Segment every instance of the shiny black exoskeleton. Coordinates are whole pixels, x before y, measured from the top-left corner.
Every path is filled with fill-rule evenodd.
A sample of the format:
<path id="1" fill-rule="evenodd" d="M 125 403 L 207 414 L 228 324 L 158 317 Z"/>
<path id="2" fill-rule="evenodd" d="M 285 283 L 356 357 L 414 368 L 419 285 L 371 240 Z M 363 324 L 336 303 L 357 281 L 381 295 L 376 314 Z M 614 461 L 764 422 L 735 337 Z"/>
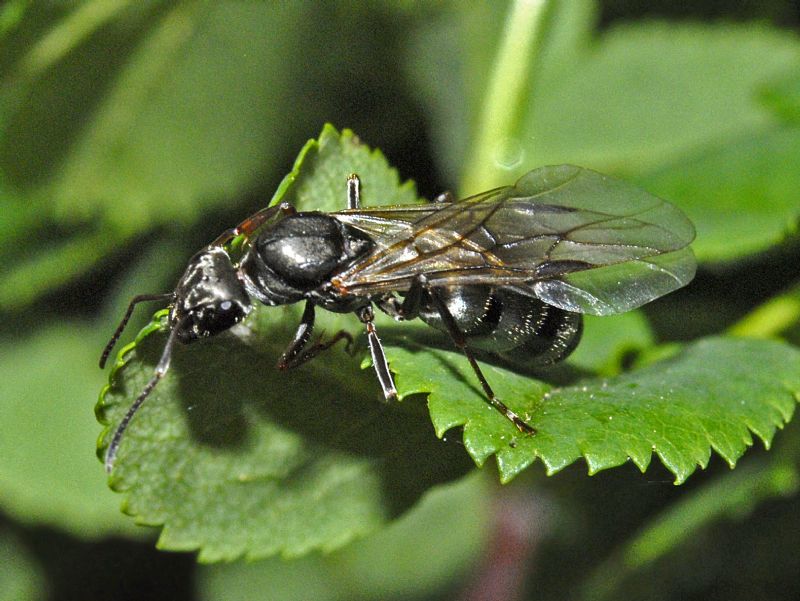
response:
<path id="1" fill-rule="evenodd" d="M 429 325 L 453 335 L 457 345 L 466 351 L 489 398 L 489 402 L 515 423 L 523 433 L 534 430 L 496 398 L 466 346 L 507 354 L 513 351 L 532 357 L 539 364 L 550 364 L 567 355 L 575 346 L 580 336 L 581 315 L 554 308 L 534 299 L 499 288 L 483 286 L 451 286 L 434 296 L 425 286 L 424 275 L 414 282 L 402 301 L 391 294 L 369 295 L 343 295 L 331 285 L 332 277 L 373 250 L 375 242 L 368 234 L 327 214 L 316 212 L 295 212 L 291 206 L 284 204 L 263 210 L 228 232 L 197 254 L 191 260 L 172 294 L 164 295 L 144 295 L 135 297 L 101 358 L 102 367 L 137 303 L 148 300 L 171 300 L 169 318 L 170 336 L 151 380 L 133 404 L 112 437 L 106 456 L 106 470 L 111 470 L 125 429 L 139 407 L 168 369 L 175 340 L 185 344 L 223 332 L 242 321 L 252 309 L 253 299 L 271 307 L 306 300 L 306 308 L 294 339 L 279 361 L 278 368 L 287 369 L 300 365 L 343 338 L 351 342 L 349 333 L 339 332 L 327 341 L 318 341 L 307 347 L 314 325 L 314 307 L 319 306 L 332 312 L 355 312 L 366 326 L 370 350 L 385 399 L 397 397 L 393 379 L 373 322 L 372 303 L 400 321 L 419 317 Z M 260 229 L 237 263 L 224 246 L 238 235 L 249 235 Z M 356 210 L 360 203 L 360 183 L 356 175 L 348 178 L 348 207 Z"/>
<path id="2" fill-rule="evenodd" d="M 340 340 L 353 341 L 346 331 L 310 344 L 316 307 L 339 313 L 355 313 L 364 324 L 375 371 L 386 399 L 396 398 L 395 384 L 373 322 L 373 305 L 399 321 L 418 318 L 449 335 L 468 360 L 490 404 L 527 435 L 535 430 L 496 397 L 472 353 L 476 348 L 531 365 L 549 365 L 566 357 L 576 346 L 582 333 L 582 313 L 607 314 L 631 309 L 686 284 L 694 276 L 695 262 L 688 245 L 695 233 L 690 222 L 672 205 L 638 191 L 619 194 L 620 183 L 587 170 L 565 165 L 532 171 L 511 187 L 500 188 L 456 202 L 444 195 L 430 204 L 360 209 L 360 181 L 354 174 L 347 179 L 348 210 L 333 213 L 299 212 L 286 203 L 264 209 L 227 232 L 194 256 L 171 294 L 135 296 L 101 358 L 102 367 L 138 302 L 156 300 L 170 302 L 169 336 L 153 376 L 134 402 L 112 436 L 106 456 L 106 469 L 111 470 L 123 435 L 134 414 L 167 371 L 175 342 L 187 343 L 228 330 L 247 316 L 255 300 L 269 307 L 305 301 L 301 323 L 278 363 L 280 370 L 298 366 Z M 569 196 L 567 186 L 582 187 L 582 177 L 593 191 L 607 188 L 614 193 L 600 209 L 587 205 L 582 195 Z M 231 242 L 244 239 L 240 248 Z"/>

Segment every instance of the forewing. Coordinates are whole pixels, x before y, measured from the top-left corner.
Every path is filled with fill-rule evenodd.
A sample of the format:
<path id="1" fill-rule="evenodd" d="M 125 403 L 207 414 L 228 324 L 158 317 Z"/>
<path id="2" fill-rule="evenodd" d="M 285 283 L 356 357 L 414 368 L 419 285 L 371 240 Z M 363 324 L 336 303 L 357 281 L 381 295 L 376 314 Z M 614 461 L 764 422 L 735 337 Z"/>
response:
<path id="1" fill-rule="evenodd" d="M 334 281 L 341 289 L 356 294 L 371 294 L 388 291 L 406 291 L 415 277 L 423 273 L 431 286 L 486 284 L 508 286 L 566 310 L 602 315 L 630 310 L 686 284 L 694 277 L 695 261 L 688 245 L 694 237 L 694 229 L 686 217 L 676 208 L 662 200 L 624 182 L 579 167 L 566 165 L 536 169 L 524 176 L 512 187 L 500 188 L 453 203 L 429 204 L 412 207 L 389 207 L 337 213 L 336 217 L 368 233 L 377 242 L 373 252 L 340 274 Z"/>

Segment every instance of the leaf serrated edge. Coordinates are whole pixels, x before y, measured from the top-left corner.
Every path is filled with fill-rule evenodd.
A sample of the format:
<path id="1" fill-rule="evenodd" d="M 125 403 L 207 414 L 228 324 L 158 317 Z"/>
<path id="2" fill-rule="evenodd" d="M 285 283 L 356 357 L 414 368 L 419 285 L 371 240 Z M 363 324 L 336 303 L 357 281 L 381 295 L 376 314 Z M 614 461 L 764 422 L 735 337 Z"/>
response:
<path id="1" fill-rule="evenodd" d="M 147 337 L 154 332 L 164 330 L 164 318 L 169 314 L 169 309 L 160 309 L 153 314 L 151 319 L 137 334 L 133 341 L 121 347 L 117 354 L 108 376 L 108 381 L 100 391 L 98 400 L 95 406 L 95 416 L 98 422 L 104 426 L 98 437 L 96 451 L 98 458 L 103 462 L 106 446 L 105 439 L 111 429 L 111 425 L 106 415 L 107 404 L 106 396 L 114 386 L 118 372 L 126 366 L 132 358 L 134 349 Z"/>
<path id="2" fill-rule="evenodd" d="M 656 456 L 661 464 L 675 476 L 674 485 L 682 485 L 698 468 L 707 469 L 713 455 L 719 456 L 733 470 L 738 462 L 755 443 L 756 437 L 769 450 L 775 435 L 789 423 L 800 400 L 800 391 L 793 390 L 793 384 L 782 380 L 781 384 L 786 394 L 792 397 L 794 401 L 791 406 L 784 409 L 784 404 L 774 399 L 766 402 L 773 410 L 768 433 L 748 421 L 743 421 L 742 448 L 740 452 L 731 454 L 712 441 L 712 437 L 707 432 L 705 437 L 708 445 L 701 456 L 686 456 L 686 468 L 666 459 L 663 449 L 653 444 L 650 452 L 640 456 L 626 448 L 626 458 L 620 461 L 616 459 L 607 462 L 597 461 L 582 448 L 569 455 L 558 457 L 557 461 L 545 457 L 536 449 L 526 461 L 513 462 L 513 469 L 509 468 L 498 446 L 489 452 L 474 453 L 471 447 L 464 441 L 467 452 L 479 468 L 483 467 L 488 459 L 494 456 L 497 464 L 500 482 L 505 485 L 539 458 L 545 467 L 547 476 L 554 475 L 582 458 L 587 463 L 587 471 L 590 476 L 607 469 L 611 469 L 631 462 L 644 474 Z M 445 422 L 431 418 L 436 435 L 441 440 L 452 428 L 463 427 L 462 438 L 466 438 L 466 432 L 470 423 L 470 418 L 449 420 Z M 417 393 L 427 397 L 440 391 L 430 389 L 426 390 L 424 385 L 419 385 L 413 390 L 400 392 L 400 400 Z M 666 359 L 661 357 L 655 363 L 660 363 L 676 356 L 681 349 L 680 345 L 670 344 L 670 353 Z M 686 455 L 674 449 L 673 455 Z M 645 366 L 651 366 L 654 362 L 647 362 Z"/>
<path id="3" fill-rule="evenodd" d="M 412 193 L 419 200 L 415 181 L 411 179 L 402 180 L 398 170 L 390 164 L 387 158 L 379 148 L 374 148 L 362 142 L 357 134 L 349 128 L 343 128 L 340 133 L 333 124 L 326 121 L 318 137 L 309 139 L 301 149 L 293 164 L 291 171 L 283 178 L 267 206 L 272 206 L 281 202 L 298 178 L 303 165 L 312 152 L 320 153 L 330 143 L 348 144 L 365 149 L 370 160 L 377 160 L 393 176 L 393 183 L 400 191 Z"/>

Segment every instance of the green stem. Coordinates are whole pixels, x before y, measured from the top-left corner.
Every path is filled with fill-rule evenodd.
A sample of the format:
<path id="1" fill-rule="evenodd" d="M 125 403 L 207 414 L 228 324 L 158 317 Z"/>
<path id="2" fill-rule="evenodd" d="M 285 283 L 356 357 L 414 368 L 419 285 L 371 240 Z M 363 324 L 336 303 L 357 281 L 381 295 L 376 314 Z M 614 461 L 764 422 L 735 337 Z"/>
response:
<path id="1" fill-rule="evenodd" d="M 800 289 L 796 288 L 773 298 L 755 309 L 729 328 L 730 335 L 754 338 L 768 338 L 776 336 L 800 320 L 800 299 L 797 294 Z"/>
<path id="2" fill-rule="evenodd" d="M 498 157 L 511 150 L 508 146 L 513 144 L 525 98 L 530 94 L 536 50 L 536 42 L 541 36 L 542 26 L 548 0 L 514 0 L 508 15 L 495 62 L 492 71 L 471 153 L 462 181 L 462 192 L 473 193 L 499 183 L 497 179 L 503 170 L 498 163 Z"/>

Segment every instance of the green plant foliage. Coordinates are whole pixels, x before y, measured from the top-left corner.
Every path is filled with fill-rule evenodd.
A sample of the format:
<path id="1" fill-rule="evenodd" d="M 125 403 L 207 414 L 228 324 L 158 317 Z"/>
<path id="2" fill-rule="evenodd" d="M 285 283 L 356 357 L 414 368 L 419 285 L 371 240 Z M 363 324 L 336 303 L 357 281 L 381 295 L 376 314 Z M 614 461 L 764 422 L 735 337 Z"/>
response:
<path id="1" fill-rule="evenodd" d="M 703 260 L 729 260 L 763 250 L 785 237 L 799 218 L 795 189 L 797 131 L 776 128 L 774 117 L 759 99 L 762 89 L 800 66 L 800 41 L 789 35 L 753 25 L 716 25 L 653 23 L 618 26 L 593 38 L 590 2 L 575 2 L 552 8 L 536 61 L 531 57 L 528 86 L 520 102 L 522 115 L 496 142 L 494 181 L 481 180 L 480 186 L 507 183 L 534 165 L 572 163 L 636 179 L 647 190 L 680 204 L 697 226 L 696 256 Z M 486 37 L 496 29 L 497 19 L 490 18 L 484 5 L 447 15 L 419 35 L 412 71 L 419 82 L 418 92 L 435 117 L 434 129 L 445 166 L 460 165 L 472 138 L 492 66 L 483 52 L 479 57 L 475 46 L 485 47 Z M 774 88 L 773 97 L 784 108 L 792 105 L 791 79 Z M 444 37 L 451 51 L 467 58 L 455 67 L 434 50 Z M 470 104 L 453 102 L 458 96 L 474 99 Z M 466 193 L 478 191 L 470 180 Z"/>
<path id="2" fill-rule="evenodd" d="M 282 153 L 282 141 L 289 131 L 283 113 L 289 104 L 289 71 L 282 67 L 291 62 L 295 31 L 304 9 L 283 10 L 269 3 L 237 3 L 210 5 L 200 2 L 179 3 L 159 9 L 157 3 L 113 3 L 91 2 L 70 10 L 65 7 L 38 7 L 53 29 L 0 73 L 12 84 L 0 96 L 0 179 L 8 188 L 6 212 L 26 214 L 27 219 L 9 221 L 8 238 L 22 240 L 54 222 L 82 228 L 78 235 L 40 247 L 29 248 L 0 277 L 0 308 L 8 310 L 26 307 L 46 290 L 53 290 L 96 266 L 100 259 L 144 229 L 167 224 L 171 229 L 195 222 L 207 209 L 222 206 L 262 181 L 264 167 Z M 36 34 L 23 28 L 10 34 L 9 46 L 16 47 Z M 109 52 L 109 47 L 125 49 L 120 53 Z"/>
<path id="3" fill-rule="evenodd" d="M 330 353 L 327 361 L 315 361 L 289 374 L 277 372 L 274 362 L 291 339 L 297 320 L 296 308 L 260 310 L 245 331 L 178 350 L 168 377 L 156 389 L 128 432 L 111 480 L 113 488 L 127 492 L 125 509 L 142 523 L 164 525 L 159 544 L 170 549 L 201 549 L 201 561 L 273 555 L 299 555 L 316 548 L 333 549 L 369 531 L 409 506 L 427 487 L 465 472 L 459 449 L 437 442 L 420 411 L 410 412 L 376 402 L 380 393 L 373 376 L 337 349 Z M 401 183 L 382 155 L 360 144 L 353 134 L 326 127 L 319 140 L 306 144 L 295 167 L 279 189 L 276 201 L 286 198 L 314 208 L 346 202 L 345 178 L 352 170 L 365 175 L 365 202 L 371 188 L 382 197 L 404 202 L 415 198 L 413 188 Z M 136 341 L 135 354 L 124 351 L 98 409 L 103 420 L 117 424 L 133 398 L 146 384 L 165 340 L 163 334 L 147 336 L 162 324 L 158 316 Z M 326 320 L 320 326 L 331 328 L 335 320 Z"/>
<path id="4" fill-rule="evenodd" d="M 707 147 L 700 152 L 689 154 L 675 163 L 641 178 L 642 185 L 660 196 L 683 201 L 699 232 L 698 246 L 703 258 L 709 261 L 730 261 L 740 257 L 755 254 L 780 243 L 797 232 L 800 221 L 796 191 L 800 185 L 800 128 L 776 127 Z"/>
<path id="5" fill-rule="evenodd" d="M 482 402 L 480 393 L 467 367 L 457 354 L 423 348 L 392 349 L 390 357 L 397 372 L 400 389 L 407 392 L 431 392 L 429 403 L 432 419 L 439 436 L 455 426 L 464 425 L 464 444 L 479 466 L 495 453 L 502 480 L 508 481 L 539 457 L 552 474 L 583 456 L 591 473 L 632 461 L 644 472 L 654 452 L 675 476 L 677 484 L 683 482 L 698 466 L 706 467 L 712 448 L 732 466 L 752 442 L 752 431 L 768 446 L 776 430 L 791 418 L 800 393 L 800 352 L 787 345 L 763 341 L 724 339 L 709 339 L 690 345 L 676 356 L 620 376 L 556 388 L 495 366 L 487 370 L 487 378 L 494 383 L 497 395 L 538 428 L 536 436 L 522 437 L 509 422 Z"/>
<path id="6" fill-rule="evenodd" d="M 760 95 L 765 105 L 771 109 L 786 122 L 793 125 L 800 123 L 800 73 L 796 69 L 787 75 L 780 77 L 764 86 Z"/>
<path id="7" fill-rule="evenodd" d="M 203 561 L 284 554 L 292 557 L 316 548 L 331 550 L 369 531 L 406 508 L 431 485 L 463 473 L 466 465 L 458 459 L 462 451 L 437 441 L 421 413 L 381 404 L 374 376 L 337 349 L 328 361 L 316 361 L 291 373 L 279 373 L 274 362 L 291 336 L 297 315 L 274 308 L 269 326 L 258 320 L 258 331 L 215 339 L 179 350 L 168 377 L 155 390 L 127 433 L 111 479 L 112 487 L 126 493 L 125 511 L 144 524 L 165 525 L 158 544 L 167 549 L 199 549 Z M 163 334 L 141 337 L 134 353 L 114 370 L 112 387 L 105 392 L 100 410 L 104 419 L 116 425 L 131 400 L 147 383 L 164 342 Z"/>
<path id="8" fill-rule="evenodd" d="M 409 599 L 444 588 L 455 577 L 467 578 L 470 565 L 479 554 L 487 538 L 490 519 L 486 480 L 472 476 L 457 483 L 436 488 L 426 495 L 414 509 L 384 529 L 339 551 L 325 555 L 315 554 L 289 561 L 277 558 L 253 564 L 242 563 L 208 566 L 201 573 L 199 588 L 205 601 L 304 601 L 311 598 L 317 601 L 349 601 L 373 599 Z"/>
<path id="9" fill-rule="evenodd" d="M 0 600 L 79 596 L 190 599 L 427 600 L 468 597 L 495 584 L 493 568 L 514 588 L 495 598 L 749 601 L 800 598 L 796 533 L 800 530 L 800 421 L 791 419 L 799 394 L 800 295 L 798 285 L 800 202 L 800 18 L 785 0 L 758 3 L 682 2 L 635 3 L 618 0 L 324 3 L 181 0 L 36 2 L 11 0 L 0 3 Z M 176 349 L 170 372 L 131 423 L 110 478 L 94 456 L 150 377 L 165 343 L 164 314 L 151 318 L 156 303 L 137 308 L 119 346 L 136 338 L 120 355 L 97 409 L 103 432 L 88 410 L 108 375 L 97 368 L 98 356 L 133 294 L 169 291 L 191 255 L 219 233 L 271 202 L 287 201 L 304 210 L 344 209 L 346 174 L 358 172 L 365 206 L 411 203 L 449 189 L 461 196 L 511 183 L 529 170 L 562 162 L 595 169 L 678 205 L 697 227 L 698 276 L 688 287 L 635 311 L 606 317 L 586 316 L 583 341 L 565 363 L 541 372 L 481 355 L 478 360 L 499 396 L 539 429 L 526 438 L 486 404 L 474 374 L 446 336 L 418 321 L 399 324 L 379 312 L 376 323 L 403 398 L 385 405 L 368 358 L 362 324 L 353 316 L 318 311 L 316 334 L 348 330 L 357 341 L 349 354 L 341 343 L 290 373 L 277 372 L 275 362 L 295 332 L 301 306 L 257 309 L 242 325 L 219 337 Z M 359 133 L 327 128 L 304 147 L 292 171 L 275 190 L 298 148 L 328 120 Z M 205 562 L 264 558 L 260 562 L 193 566 L 196 557 Z M 523 517 L 508 508 L 510 498 L 533 510 Z"/>
<path id="10" fill-rule="evenodd" d="M 622 361 L 627 353 L 632 353 L 651 346 L 654 342 L 654 336 L 642 311 L 631 311 L 626 313 L 604 317 L 584 316 L 584 332 L 578 347 L 569 358 L 569 364 L 588 371 L 605 375 L 614 375 L 622 369 Z"/>
<path id="11" fill-rule="evenodd" d="M 266 2 L 207 6 L 197 2 L 179 3 L 163 11 L 139 8 L 119 9 L 113 15 L 128 36 L 117 41 L 134 47 L 125 60 L 101 62 L 93 75 L 106 81 L 97 86 L 89 123 L 77 132 L 56 128 L 43 131 L 14 127 L 15 123 L 42 117 L 36 104 L 19 105 L 1 145 L 8 174 L 17 187 L 55 203 L 54 213 L 76 221 L 99 217 L 105 226 L 131 233 L 156 220 L 167 224 L 194 215 L 197 201 L 207 205 L 223 202 L 253 183 L 265 157 L 279 149 L 285 81 L 275 79 L 288 71 L 279 67 L 290 58 L 291 43 L 287 39 L 297 12 L 279 11 Z M 75 72 L 84 73 L 85 61 L 98 61 L 95 55 L 87 53 L 46 81 L 35 83 L 62 105 L 49 108 L 64 115 L 63 129 L 70 126 L 74 113 L 86 112 L 88 107 L 69 101 L 76 92 Z M 100 47 L 113 32 L 103 29 L 94 43 Z M 35 51 L 17 67 L 23 77 Z M 57 150 L 65 156 L 56 164 L 46 161 Z M 59 25 L 76 18 L 77 12 L 65 15 Z M 198 80 L 205 82 L 201 90 L 195 85 Z M 12 149 L 25 149 L 12 157 Z"/>
<path id="12" fill-rule="evenodd" d="M 89 327 L 65 323 L 39 332 L 27 340 L 4 341 L 0 351 L 0 501 L 5 511 L 23 521 L 58 526 L 81 537 L 92 538 L 113 533 L 134 533 L 128 520 L 120 519 L 118 499 L 104 490 L 103 478 L 91 456 L 87 454 L 87 442 L 96 438 L 96 421 L 80 407 L 86 398 L 92 398 L 105 378 L 97 366 L 98 351 L 103 343 Z M 37 358 L 35 370 L 30 367 L 31 356 Z"/>
<path id="13" fill-rule="evenodd" d="M 111 480 L 113 488 L 126 492 L 126 511 L 144 523 L 164 526 L 159 545 L 172 549 L 200 549 L 204 561 L 273 554 L 298 555 L 315 548 L 333 549 L 369 531 L 407 506 L 428 486 L 461 468 L 423 425 L 413 399 L 405 406 L 376 404 L 377 388 L 371 369 L 363 371 L 337 349 L 291 373 L 277 373 L 273 364 L 291 336 L 298 315 L 295 308 L 264 308 L 238 332 L 176 350 L 171 371 L 153 393 L 127 433 Z M 429 395 L 428 406 L 439 438 L 455 427 L 464 426 L 464 447 L 479 466 L 496 454 L 501 480 L 508 481 L 539 457 L 552 474 L 583 456 L 591 473 L 632 460 L 643 471 L 655 452 L 681 483 L 699 466 L 706 466 L 713 448 L 733 466 L 752 441 L 752 431 L 768 445 L 777 429 L 791 417 L 800 387 L 800 352 L 773 342 L 713 339 L 692 344 L 676 356 L 627 374 L 558 387 L 499 366 L 487 366 L 486 373 L 501 398 L 539 429 L 535 436 L 525 437 L 486 403 L 463 355 L 415 343 L 420 327 L 406 324 L 381 331 L 402 397 Z M 302 207 L 329 208 L 343 199 L 343 174 L 362 173 L 365 188 L 390 201 L 413 201 L 413 189 L 402 185 L 383 157 L 360 144 L 350 131 L 340 135 L 328 125 L 317 142 L 309 141 L 273 201 L 291 199 Z M 98 409 L 102 419 L 113 426 L 147 382 L 164 342 L 162 312 L 120 359 Z M 635 344 L 642 328 L 632 320 L 617 344 Z M 326 320 L 328 327 L 348 324 L 345 315 Z M 386 493 L 404 490 L 400 499 Z"/>

